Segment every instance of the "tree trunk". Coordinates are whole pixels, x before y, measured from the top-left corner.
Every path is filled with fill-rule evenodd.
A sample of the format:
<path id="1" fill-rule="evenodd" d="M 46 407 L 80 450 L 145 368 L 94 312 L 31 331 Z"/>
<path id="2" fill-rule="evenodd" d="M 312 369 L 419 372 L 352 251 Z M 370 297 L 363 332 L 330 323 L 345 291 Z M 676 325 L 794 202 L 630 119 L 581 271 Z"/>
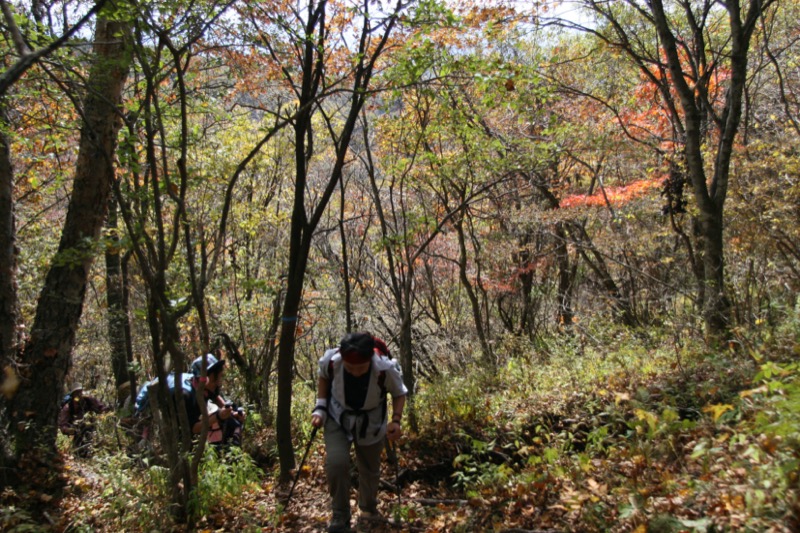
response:
<path id="1" fill-rule="evenodd" d="M 567 245 L 567 232 L 565 231 L 564 224 L 559 222 L 555 225 L 554 232 L 558 240 L 556 246 L 555 253 L 558 270 L 558 283 L 557 288 L 558 310 L 558 320 L 560 330 L 571 335 L 573 331 L 574 311 L 572 307 L 572 297 L 575 277 L 577 269 L 577 259 L 574 265 L 570 265 L 569 251 Z"/>
<path id="2" fill-rule="evenodd" d="M 409 262 L 405 278 L 402 285 L 402 304 L 399 310 L 401 314 L 400 339 L 400 361 L 403 374 L 403 381 L 409 393 L 407 397 L 407 414 L 411 430 L 418 431 L 418 424 L 415 407 L 415 379 L 413 350 L 412 321 L 413 279 L 414 275 L 413 264 Z"/>
<path id="3" fill-rule="evenodd" d="M 6 379 L 16 379 L 5 375 L 4 369 L 13 369 L 12 363 L 16 356 L 18 337 L 16 333 L 18 316 L 18 301 L 16 285 L 16 256 L 14 207 L 13 202 L 13 168 L 10 156 L 10 140 L 4 133 L 7 124 L 4 104 L 4 100 L 0 96 L 0 351 L 0 384 L 14 388 L 11 384 L 5 382 Z M 9 445 L 10 441 L 5 430 L 5 423 L 0 428 L 0 486 L 7 486 L 13 477 L 7 474 L 16 463 Z M 0 394 L 0 413 L 6 413 L 6 397 Z"/>
<path id="4" fill-rule="evenodd" d="M 125 24 L 98 17 L 94 45 L 95 62 L 89 76 L 89 91 L 85 100 L 84 116 L 86 121 L 82 128 L 74 184 L 57 254 L 53 260 L 40 295 L 30 336 L 22 354 L 21 366 L 24 370 L 21 386 L 11 405 L 12 431 L 18 457 L 40 448 L 47 452 L 55 450 L 56 426 L 59 402 L 66 373 L 70 365 L 76 330 L 80 319 L 90 267 L 94 258 L 93 245 L 103 225 L 114 173 L 113 158 L 120 121 L 118 107 L 130 63 L 128 45 L 123 36 L 127 30 Z"/>
<path id="5" fill-rule="evenodd" d="M 276 431 L 278 446 L 281 477 L 281 483 L 290 480 L 290 473 L 295 465 L 295 460 L 292 442 L 291 419 L 292 383 L 293 382 L 295 337 L 299 309 L 302 293 L 305 264 L 301 267 L 290 268 L 288 285 L 284 303 L 279 344 L 278 363 L 278 401 L 276 421 Z M 297 263 L 293 260 L 292 265 Z"/>
<path id="6" fill-rule="evenodd" d="M 306 39 L 302 45 L 301 83 L 295 87 L 299 94 L 297 115 L 295 119 L 295 177 L 291 229 L 287 291 L 282 319 L 278 361 L 278 404 L 276 424 L 281 481 L 288 481 L 295 462 L 291 434 L 291 412 L 295 335 L 307 264 L 313 236 L 336 188 L 340 184 L 353 133 L 367 94 L 375 62 L 383 51 L 396 20 L 396 15 L 391 15 L 380 26 L 384 33 L 367 45 L 366 35 L 377 29 L 364 27 L 352 73 L 353 81 L 346 119 L 336 135 L 337 126 L 322 112 L 335 149 L 335 160 L 323 191 L 317 198 L 317 203 L 307 213 L 305 202 L 309 162 L 314 154 L 314 143 L 312 113 L 318 103 L 324 64 L 319 43 L 327 37 L 326 14 L 326 2 L 309 5 L 309 18 L 305 23 Z M 366 13 L 365 20 L 370 20 Z"/>
<path id="7" fill-rule="evenodd" d="M 752 37 L 768 9 L 778 9 L 779 2 L 772 0 L 734 0 L 720 4 L 709 2 L 687 3 L 684 9 L 673 9 L 675 5 L 659 0 L 651 0 L 634 9 L 644 17 L 640 21 L 651 26 L 658 32 L 658 45 L 650 49 L 633 34 L 639 32 L 606 3 L 587 1 L 584 5 L 608 20 L 612 35 L 584 28 L 607 42 L 624 50 L 660 93 L 677 133 L 677 141 L 681 142 L 700 220 L 703 260 L 703 281 L 701 289 L 706 333 L 710 340 L 718 339 L 728 330 L 730 306 L 724 287 L 724 249 L 722 236 L 724 224 L 724 205 L 727 194 L 732 154 L 742 112 L 749 51 Z M 714 42 L 704 38 L 714 17 L 708 15 L 720 5 L 727 11 L 729 35 L 720 35 L 719 42 L 724 42 L 724 49 L 713 48 Z M 655 55 L 663 60 L 669 76 L 656 76 L 651 69 Z M 693 35 L 690 45 L 675 33 L 677 27 L 691 27 Z M 708 152 L 713 153 L 713 175 L 708 179 L 706 169 L 710 166 L 706 160 Z M 724 87 L 713 87 L 712 83 L 717 83 L 717 72 L 723 73 Z M 712 128 L 718 129 L 718 137 L 708 135 Z M 725 29 L 720 25 L 715 31 Z M 702 74 L 697 76 L 698 67 Z"/>
<path id="8" fill-rule="evenodd" d="M 703 236 L 703 253 L 704 291 L 703 314 L 708 334 L 713 338 L 728 330 L 730 317 L 730 302 L 727 296 L 724 283 L 723 215 L 721 209 L 711 214 L 702 213 L 701 224 Z"/>
<path id="9" fill-rule="evenodd" d="M 0 351 L 0 368 L 4 367 L 14 359 L 17 342 L 17 311 L 18 307 L 16 285 L 16 258 L 15 227 L 13 195 L 13 168 L 10 152 L 10 139 L 4 134 L 7 124 L 4 100 L 0 99 Z"/>
<path id="10" fill-rule="evenodd" d="M 342 250 L 342 277 L 344 293 L 344 302 L 346 321 L 346 333 L 352 332 L 353 328 L 352 297 L 352 291 L 350 283 L 350 269 L 347 245 L 347 237 L 345 229 L 345 207 L 346 203 L 345 192 L 345 184 L 343 178 L 340 182 L 340 192 L 341 196 L 340 203 L 340 211 L 338 224 L 339 228 Z"/>
<path id="11" fill-rule="evenodd" d="M 484 323 L 484 319 L 478 296 L 469 279 L 467 270 L 468 264 L 468 255 L 464 227 L 464 217 L 462 213 L 455 219 L 453 225 L 458 237 L 459 251 L 458 265 L 459 269 L 459 279 L 467 294 L 470 304 L 477 335 L 481 346 L 482 356 L 485 368 L 493 372 L 496 370 L 496 361 L 487 337 L 487 328 Z"/>
<path id="12" fill-rule="evenodd" d="M 708 87 L 689 86 L 684 76 L 682 60 L 683 54 L 673 33 L 662 0 L 654 0 L 651 5 L 654 23 L 662 42 L 673 84 L 679 95 L 684 118 L 685 152 L 688 170 L 700 215 L 704 258 L 704 317 L 707 335 L 712 339 L 717 339 L 728 330 L 730 323 L 730 304 L 725 292 L 724 277 L 723 211 L 729 184 L 730 166 L 734 143 L 740 122 L 747 74 L 747 57 L 753 33 L 763 12 L 772 2 L 753 1 L 746 3 L 744 13 L 739 0 L 724 4 L 729 16 L 730 32 L 730 51 L 727 55 L 729 75 L 723 106 L 714 123 L 719 129 L 712 180 L 708 184 L 704 166 L 705 133 L 707 129 L 707 102 L 698 101 L 698 97 L 708 93 Z M 701 46 L 698 53 L 707 53 L 705 47 Z"/>
<path id="13" fill-rule="evenodd" d="M 106 267 L 106 284 L 108 333 L 111 350 L 111 364 L 115 382 L 115 388 L 117 395 L 117 408 L 122 407 L 128 397 L 136 392 L 135 381 L 131 383 L 131 378 L 128 368 L 129 360 L 128 343 L 128 318 L 125 300 L 121 263 L 120 250 L 118 246 L 117 223 L 117 209 L 116 202 L 112 197 L 109 202 L 109 212 L 106 226 L 109 230 L 110 246 L 106 247 L 105 257 Z"/>

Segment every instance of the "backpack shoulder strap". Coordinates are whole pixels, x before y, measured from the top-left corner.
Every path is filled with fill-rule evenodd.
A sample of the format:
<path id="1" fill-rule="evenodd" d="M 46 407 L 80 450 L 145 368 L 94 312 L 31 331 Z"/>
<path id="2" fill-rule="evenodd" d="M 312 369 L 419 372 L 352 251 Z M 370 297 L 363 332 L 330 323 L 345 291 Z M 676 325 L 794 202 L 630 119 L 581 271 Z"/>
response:
<path id="1" fill-rule="evenodd" d="M 387 390 L 385 382 L 386 382 L 386 370 L 380 370 L 378 377 L 378 384 L 380 388 L 381 408 L 381 419 L 385 421 L 386 420 L 388 408 L 387 407 Z"/>
<path id="2" fill-rule="evenodd" d="M 378 384 L 379 386 L 381 391 L 381 395 L 385 398 L 387 394 L 386 381 L 386 371 L 382 369 L 379 373 L 378 380 Z"/>
<path id="3" fill-rule="evenodd" d="M 333 390 L 334 370 L 334 365 L 332 357 L 328 364 L 328 383 L 327 400 L 330 405 Z"/>

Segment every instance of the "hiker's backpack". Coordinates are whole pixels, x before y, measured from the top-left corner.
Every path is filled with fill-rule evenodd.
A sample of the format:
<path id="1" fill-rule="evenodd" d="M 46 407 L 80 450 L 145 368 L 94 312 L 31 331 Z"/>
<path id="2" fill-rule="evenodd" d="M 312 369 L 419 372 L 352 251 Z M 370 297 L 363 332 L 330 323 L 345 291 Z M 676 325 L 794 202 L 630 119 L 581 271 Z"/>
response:
<path id="1" fill-rule="evenodd" d="M 138 393 L 134 405 L 134 415 L 141 415 L 145 413 L 149 407 L 149 390 L 150 386 L 154 386 L 159 382 L 157 377 L 143 384 Z M 192 392 L 192 381 L 193 375 L 190 373 L 183 373 L 180 380 L 181 386 L 184 392 Z M 170 392 L 174 391 L 175 387 L 175 374 L 171 373 L 167 375 L 167 387 Z"/>

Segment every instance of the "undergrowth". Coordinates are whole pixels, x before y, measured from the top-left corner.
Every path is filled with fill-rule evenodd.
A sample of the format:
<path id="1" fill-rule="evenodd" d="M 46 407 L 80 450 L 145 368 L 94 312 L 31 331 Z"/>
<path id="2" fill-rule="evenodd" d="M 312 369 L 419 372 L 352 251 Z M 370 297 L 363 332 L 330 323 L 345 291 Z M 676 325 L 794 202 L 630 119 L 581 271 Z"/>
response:
<path id="1" fill-rule="evenodd" d="M 676 342 L 674 335 L 613 330 L 550 340 L 546 354 L 535 352 L 501 359 L 491 372 L 472 366 L 433 383 L 422 383 L 415 399 L 418 433 L 410 430 L 399 446 L 401 463 L 390 482 L 407 487 L 389 512 L 420 529 L 458 532 L 521 529 L 598 532 L 759 531 L 800 530 L 800 366 L 800 311 L 793 309 L 782 323 L 758 329 L 734 331 L 730 341 L 714 352 L 690 338 Z M 110 433 L 104 430 L 100 453 L 85 463 L 90 468 L 69 474 L 72 510 L 65 531 L 107 530 L 163 531 L 175 528 L 169 509 L 168 473 L 164 468 L 121 453 L 106 453 Z M 282 506 L 274 494 L 267 504 L 265 493 L 272 490 L 271 474 L 255 466 L 249 455 L 235 452 L 219 458 L 209 448 L 189 510 L 197 527 L 210 529 L 271 527 L 282 532 L 302 518 Z M 305 386 L 296 396 L 295 445 L 298 452 L 312 443 L 307 408 L 315 391 Z M 0 528 L 21 531 L 34 520 L 15 499 L 0 514 Z M 247 449 L 271 456 L 275 438 L 262 438 L 267 428 L 259 428 Z M 326 499 L 321 472 L 312 473 L 307 465 L 304 476 L 318 484 L 308 495 Z M 443 502 L 434 507 L 417 504 L 411 494 Z M 82 507 L 81 497 L 92 493 L 96 500 L 90 509 Z M 58 445 L 68 453 L 69 442 L 62 438 Z"/>
<path id="2" fill-rule="evenodd" d="M 441 381 L 425 388 L 417 398 L 421 422 L 420 446 L 430 439 L 439 453 L 448 455 L 454 468 L 451 478 L 457 496 L 480 503 L 461 527 L 487 530 L 503 515 L 504 525 L 589 531 L 712 531 L 717 530 L 796 531 L 800 485 L 800 363 L 796 362 L 800 329 L 796 313 L 779 330 L 739 332 L 723 351 L 709 352 L 702 344 L 676 343 L 622 332 L 604 337 L 604 342 L 568 339 L 557 352 L 551 348 L 546 365 L 532 357 L 508 360 L 493 373 L 473 371 L 443 377 Z"/>
<path id="3" fill-rule="evenodd" d="M 179 527 L 169 509 L 170 496 L 169 473 L 166 467 L 140 460 L 135 461 L 121 454 L 99 454 L 90 460 L 86 469 L 71 476 L 71 493 L 77 495 L 94 490 L 100 485 L 100 505 L 96 499 L 83 508 L 78 507 L 76 516 L 64 528 L 68 531 L 172 531 Z M 220 451 L 208 446 L 200 467 L 197 485 L 190 496 L 189 513 L 195 522 L 214 520 L 216 514 L 229 512 L 229 507 L 234 507 L 244 491 L 257 490 L 262 473 L 247 454 L 238 448 Z"/>

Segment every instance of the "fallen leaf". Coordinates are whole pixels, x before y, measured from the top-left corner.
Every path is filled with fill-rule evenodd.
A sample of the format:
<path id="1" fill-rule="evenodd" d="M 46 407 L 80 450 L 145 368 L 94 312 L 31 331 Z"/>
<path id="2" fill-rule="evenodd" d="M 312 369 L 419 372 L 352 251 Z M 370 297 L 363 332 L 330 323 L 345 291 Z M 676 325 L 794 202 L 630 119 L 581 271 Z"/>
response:
<path id="1" fill-rule="evenodd" d="M 743 391 L 739 393 L 740 397 L 745 398 L 757 394 L 763 394 L 769 391 L 766 386 L 767 385 L 763 385 L 763 386 L 753 389 Z"/>
<path id="2" fill-rule="evenodd" d="M 715 404 L 704 407 L 701 411 L 712 414 L 713 419 L 715 422 L 726 412 L 734 409 L 732 405 L 726 404 Z"/>

